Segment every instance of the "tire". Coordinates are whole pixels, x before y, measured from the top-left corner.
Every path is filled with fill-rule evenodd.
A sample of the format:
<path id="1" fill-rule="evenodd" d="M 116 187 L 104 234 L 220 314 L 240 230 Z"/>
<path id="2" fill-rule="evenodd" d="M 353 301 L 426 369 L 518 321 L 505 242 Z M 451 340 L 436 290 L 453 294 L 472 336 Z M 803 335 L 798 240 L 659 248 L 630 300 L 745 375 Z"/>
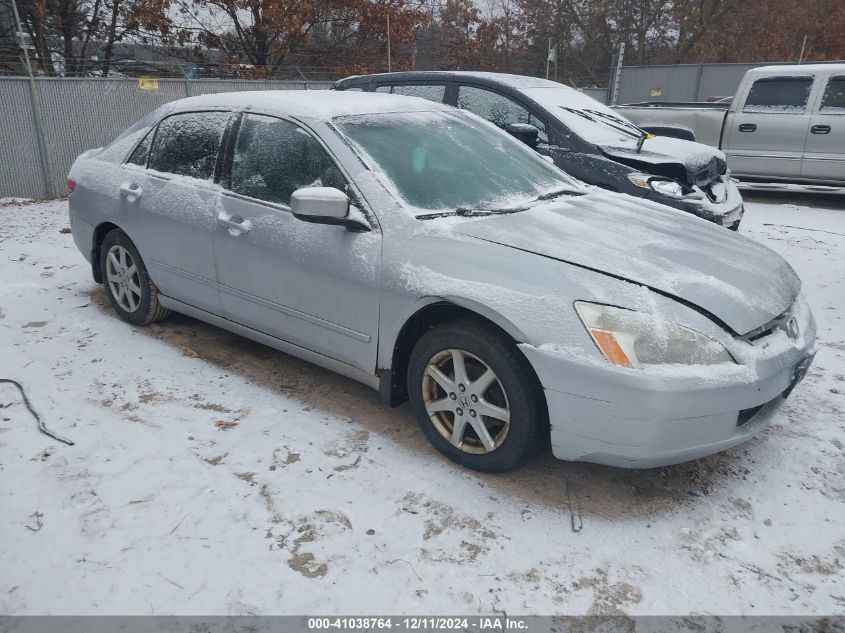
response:
<path id="1" fill-rule="evenodd" d="M 518 466 L 538 445 L 542 430 L 548 428 L 548 416 L 542 389 L 529 363 L 509 338 L 494 327 L 472 319 L 462 319 L 440 325 L 426 332 L 418 341 L 411 355 L 408 372 L 408 390 L 410 405 L 429 441 L 442 453 L 457 463 L 475 470 L 489 472 L 506 472 Z M 456 380 L 456 353 L 462 359 L 468 381 Z M 479 424 L 487 431 L 487 437 L 482 440 Z M 432 368 L 440 371 L 440 376 L 430 372 Z M 491 383 L 487 369 L 494 373 Z"/>
<path id="2" fill-rule="evenodd" d="M 111 304 L 122 319 L 136 325 L 145 325 L 165 319 L 171 311 L 161 306 L 157 288 L 150 278 L 145 265 L 137 249 L 123 231 L 116 229 L 108 233 L 101 244 L 99 261 L 101 276 L 108 297 Z"/>

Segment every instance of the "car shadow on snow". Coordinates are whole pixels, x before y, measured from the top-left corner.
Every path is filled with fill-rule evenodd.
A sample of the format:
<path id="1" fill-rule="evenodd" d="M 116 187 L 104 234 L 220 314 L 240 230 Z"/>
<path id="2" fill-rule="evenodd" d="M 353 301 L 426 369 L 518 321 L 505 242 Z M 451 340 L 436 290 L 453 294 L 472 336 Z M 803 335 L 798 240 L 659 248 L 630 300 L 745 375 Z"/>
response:
<path id="1" fill-rule="evenodd" d="M 742 477 L 748 474 L 745 456 L 747 444 L 726 452 L 677 466 L 640 470 L 629 470 L 598 465 L 557 460 L 548 446 L 517 470 L 504 474 L 484 474 L 456 468 L 460 474 L 482 480 L 491 487 L 524 503 L 569 510 L 573 517 L 573 528 L 579 528 L 581 514 L 613 519 L 639 517 L 646 518 L 674 510 L 707 497 L 724 477 Z M 135 328 L 138 332 L 169 344 L 191 357 L 197 357 L 318 411 L 355 421 L 367 432 L 392 439 L 402 446 L 430 459 L 452 464 L 432 447 L 422 433 L 407 404 L 392 408 L 382 402 L 375 390 L 325 369 L 187 316 L 175 313 L 159 324 Z M 102 286 L 98 286 L 89 293 L 92 304 L 109 316 L 118 318 L 109 304 Z"/>

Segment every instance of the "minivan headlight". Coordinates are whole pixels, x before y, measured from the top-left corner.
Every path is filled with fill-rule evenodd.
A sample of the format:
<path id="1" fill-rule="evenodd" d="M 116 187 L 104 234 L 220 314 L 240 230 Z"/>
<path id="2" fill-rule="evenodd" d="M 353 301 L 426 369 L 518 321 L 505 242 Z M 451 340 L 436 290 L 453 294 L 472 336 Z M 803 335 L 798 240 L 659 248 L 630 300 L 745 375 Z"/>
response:
<path id="1" fill-rule="evenodd" d="M 639 187 L 652 190 L 668 197 L 681 198 L 684 194 L 682 186 L 677 182 L 663 178 L 637 172 L 628 173 L 628 178 L 631 183 Z"/>
<path id="2" fill-rule="evenodd" d="M 607 360 L 613 364 L 629 368 L 639 368 L 650 365 L 674 364 L 695 365 L 708 365 L 736 362 L 722 344 L 687 327 L 661 319 L 650 314 L 600 304 L 578 301 L 574 305 L 579 317 L 595 343 Z"/>

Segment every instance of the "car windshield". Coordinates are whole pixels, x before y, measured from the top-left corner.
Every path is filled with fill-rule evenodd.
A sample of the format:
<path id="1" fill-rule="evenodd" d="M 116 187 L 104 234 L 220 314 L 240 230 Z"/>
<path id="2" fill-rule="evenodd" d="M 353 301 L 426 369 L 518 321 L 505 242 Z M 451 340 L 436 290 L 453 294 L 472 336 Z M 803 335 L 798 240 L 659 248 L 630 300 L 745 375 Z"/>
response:
<path id="1" fill-rule="evenodd" d="M 580 192 L 582 186 L 517 140 L 485 123 L 456 112 L 414 112 L 377 114 L 335 118 L 335 124 L 373 170 L 383 175 L 399 196 L 423 215 L 425 211 L 478 209 L 487 211 L 508 210 L 555 190 L 567 189 Z"/>
<path id="2" fill-rule="evenodd" d="M 601 146 L 616 145 L 635 146 L 638 140 L 645 132 L 621 115 L 598 101 L 570 88 L 561 88 L 538 88 L 524 89 L 522 92 L 542 105 L 556 118 L 573 132 L 589 143 Z"/>

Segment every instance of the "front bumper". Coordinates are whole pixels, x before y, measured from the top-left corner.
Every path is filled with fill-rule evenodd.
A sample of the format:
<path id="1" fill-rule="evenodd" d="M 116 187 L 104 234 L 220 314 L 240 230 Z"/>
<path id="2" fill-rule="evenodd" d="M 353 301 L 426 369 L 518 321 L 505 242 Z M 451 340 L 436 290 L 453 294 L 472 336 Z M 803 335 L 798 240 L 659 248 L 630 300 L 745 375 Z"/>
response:
<path id="1" fill-rule="evenodd" d="M 724 450 L 749 439 L 765 426 L 806 372 L 814 356 L 815 325 L 810 317 L 803 340 L 809 342 L 760 361 L 751 376 L 728 372 L 724 375 L 710 375 L 706 379 L 685 371 L 676 376 L 669 374 L 653 375 L 637 370 L 628 370 L 592 362 L 577 362 L 553 351 L 526 345 L 520 346 L 537 373 L 544 388 L 551 425 L 551 441 L 554 454 L 560 459 L 591 462 L 629 468 L 649 468 L 684 462 Z"/>

